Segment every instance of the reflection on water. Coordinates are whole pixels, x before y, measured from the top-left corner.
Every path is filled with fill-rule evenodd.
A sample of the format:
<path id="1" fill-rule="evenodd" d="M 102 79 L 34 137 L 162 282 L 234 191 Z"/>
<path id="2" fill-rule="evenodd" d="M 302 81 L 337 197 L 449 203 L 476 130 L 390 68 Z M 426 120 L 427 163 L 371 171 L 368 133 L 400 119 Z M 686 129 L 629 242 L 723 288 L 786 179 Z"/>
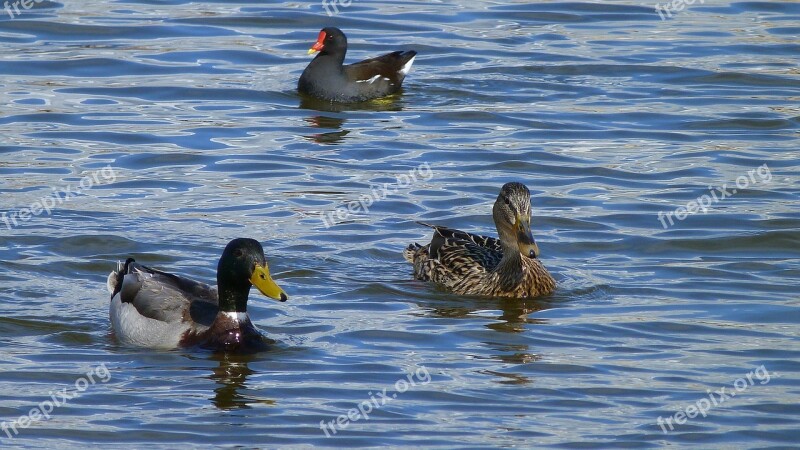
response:
<path id="1" fill-rule="evenodd" d="M 269 405 L 275 404 L 275 400 L 263 398 L 254 398 L 252 390 L 250 395 L 246 395 L 241 392 L 247 389 L 247 377 L 255 372 L 249 368 L 248 363 L 258 358 L 258 354 L 244 355 L 229 355 L 221 353 L 216 353 L 208 359 L 218 361 L 219 365 L 209 377 L 221 386 L 214 389 L 215 396 L 210 400 L 218 409 L 229 409 L 250 408 L 251 404 L 258 403 Z"/>
<path id="2" fill-rule="evenodd" d="M 322 100 L 304 94 L 298 93 L 300 100 L 299 108 L 303 109 L 327 112 L 352 112 L 361 111 L 384 112 L 399 112 L 403 110 L 403 92 L 401 91 L 390 96 L 378 99 L 355 103 L 341 103 Z"/>
<path id="3" fill-rule="evenodd" d="M 435 306 L 430 304 L 419 306 L 423 307 L 428 306 L 429 315 L 445 318 L 463 318 L 467 319 L 484 318 L 492 318 L 493 322 L 484 326 L 495 331 L 510 333 L 524 332 L 529 329 L 526 325 L 541 324 L 547 323 L 546 319 L 538 319 L 529 316 L 539 311 L 558 306 L 545 298 L 533 299 L 484 299 L 476 297 L 462 297 L 441 305 L 439 301 Z M 499 316 L 497 311 L 493 308 L 499 308 Z M 464 305 L 469 302 L 469 306 Z"/>
<path id="4" fill-rule="evenodd" d="M 304 136 L 310 141 L 320 144 L 339 144 L 351 131 L 343 128 L 347 117 L 345 113 L 370 112 L 403 112 L 403 106 L 402 91 L 391 96 L 359 103 L 338 103 L 322 100 L 303 94 L 298 94 L 300 101 L 299 109 L 304 110 L 310 110 L 331 113 L 326 115 L 317 114 L 309 116 L 304 119 L 311 127 L 336 130 Z"/>
<path id="5" fill-rule="evenodd" d="M 345 120 L 341 118 L 326 116 L 312 116 L 305 119 L 307 123 L 313 127 L 318 128 L 338 130 L 337 131 L 314 134 L 306 137 L 316 143 L 323 144 L 334 144 L 339 142 L 351 131 L 342 129 Z"/>

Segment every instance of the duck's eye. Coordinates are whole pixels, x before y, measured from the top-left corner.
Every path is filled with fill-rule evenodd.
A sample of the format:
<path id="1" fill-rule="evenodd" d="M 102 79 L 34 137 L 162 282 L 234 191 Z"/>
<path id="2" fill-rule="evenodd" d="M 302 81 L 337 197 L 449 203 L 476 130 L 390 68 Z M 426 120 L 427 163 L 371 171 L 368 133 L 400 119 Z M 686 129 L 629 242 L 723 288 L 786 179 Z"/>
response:
<path id="1" fill-rule="evenodd" d="M 237 258 L 241 258 L 243 255 L 243 251 L 240 249 L 236 249 L 234 252 L 234 256 Z"/>
<path id="2" fill-rule="evenodd" d="M 504 202 L 506 205 L 510 205 L 510 201 L 508 197 L 503 197 Z"/>

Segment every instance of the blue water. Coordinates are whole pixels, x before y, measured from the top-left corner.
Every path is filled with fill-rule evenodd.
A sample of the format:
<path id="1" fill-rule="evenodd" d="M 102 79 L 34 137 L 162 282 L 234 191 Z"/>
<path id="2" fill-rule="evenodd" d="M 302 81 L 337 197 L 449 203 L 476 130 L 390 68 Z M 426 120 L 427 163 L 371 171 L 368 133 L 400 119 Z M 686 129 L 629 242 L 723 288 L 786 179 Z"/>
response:
<path id="1" fill-rule="evenodd" d="M 800 422 L 800 322 L 799 105 L 800 4 L 791 2 L 695 2 L 661 20 L 653 2 L 394 2 L 354 0 L 329 18 L 321 3 L 100 1 L 39 2 L 12 18 L 0 8 L 0 286 L 0 340 L 5 356 L 0 363 L 0 446 L 25 448 L 351 447 L 690 448 L 795 448 Z M 283 304 L 252 294 L 249 310 L 255 324 L 277 343 L 270 352 L 238 357 L 191 350 L 159 351 L 124 347 L 115 340 L 109 326 L 106 275 L 129 255 L 150 266 L 213 283 L 220 250 L 235 236 L 262 241 L 275 279 L 291 297 Z M 522 181 L 532 190 L 533 226 L 543 262 L 560 284 L 555 295 L 526 301 L 456 296 L 415 280 L 400 251 L 409 243 L 431 239 L 418 220 L 494 235 L 490 208 L 503 182 Z M 320 27 L 334 25 L 348 33 L 350 62 L 395 50 L 414 49 L 420 53 L 399 97 L 366 105 L 329 105 L 301 100 L 294 89 Z M 386 183 L 392 191 L 353 213 L 345 209 Z M 30 418 L 34 408 L 49 417 Z"/>

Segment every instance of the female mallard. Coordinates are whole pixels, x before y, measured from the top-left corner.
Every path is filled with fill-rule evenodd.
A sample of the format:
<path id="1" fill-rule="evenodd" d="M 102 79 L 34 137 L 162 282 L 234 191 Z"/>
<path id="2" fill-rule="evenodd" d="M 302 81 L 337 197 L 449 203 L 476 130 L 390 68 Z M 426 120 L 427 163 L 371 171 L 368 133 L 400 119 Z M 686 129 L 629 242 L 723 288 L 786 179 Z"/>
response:
<path id="1" fill-rule="evenodd" d="M 131 258 L 109 275 L 107 284 L 111 295 L 110 316 L 113 329 L 122 342 L 145 347 L 172 348 L 198 345 L 204 347 L 228 351 L 252 351 L 264 348 L 269 341 L 253 325 L 246 311 L 250 287 L 254 286 L 265 296 L 282 301 L 287 301 L 287 294 L 271 279 L 262 246 L 257 240 L 241 238 L 232 240 L 225 248 L 217 265 L 217 288 L 188 279 L 139 265 Z"/>
<path id="2" fill-rule="evenodd" d="M 530 193 L 526 185 L 512 181 L 503 186 L 493 208 L 493 217 L 500 239 L 481 236 L 444 227 L 420 223 L 435 230 L 431 243 L 424 246 L 414 243 L 405 248 L 404 257 L 414 265 L 414 274 L 417 279 L 436 282 L 457 294 L 476 295 L 499 297 L 533 297 L 548 294 L 555 290 L 556 282 L 538 259 L 539 249 L 533 238 L 530 227 Z"/>

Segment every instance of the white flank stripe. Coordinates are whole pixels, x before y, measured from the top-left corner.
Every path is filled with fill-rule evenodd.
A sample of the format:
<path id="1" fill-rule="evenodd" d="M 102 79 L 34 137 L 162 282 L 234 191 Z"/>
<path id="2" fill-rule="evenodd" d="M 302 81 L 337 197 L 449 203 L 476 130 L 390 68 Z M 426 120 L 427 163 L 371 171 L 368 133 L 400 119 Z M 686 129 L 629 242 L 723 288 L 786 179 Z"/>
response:
<path id="1" fill-rule="evenodd" d="M 371 84 L 375 82 L 379 77 L 380 79 L 380 75 L 376 75 L 371 78 L 367 80 L 356 80 L 357 83 L 367 83 Z"/>

